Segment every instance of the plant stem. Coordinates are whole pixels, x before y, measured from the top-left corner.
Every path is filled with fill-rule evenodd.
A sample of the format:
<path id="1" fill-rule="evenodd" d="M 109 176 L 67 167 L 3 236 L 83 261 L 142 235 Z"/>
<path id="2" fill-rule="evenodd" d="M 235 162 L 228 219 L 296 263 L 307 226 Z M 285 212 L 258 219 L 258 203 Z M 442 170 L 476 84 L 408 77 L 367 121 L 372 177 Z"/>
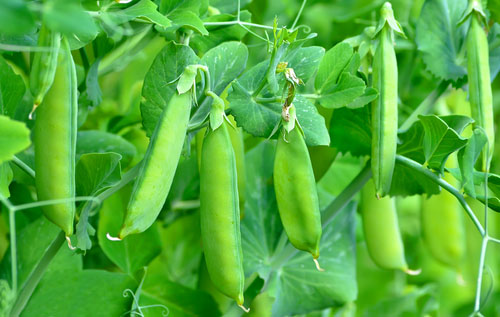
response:
<path id="1" fill-rule="evenodd" d="M 297 24 L 300 17 L 306 4 L 307 0 L 303 0 L 302 4 L 293 23 L 291 27 L 291 30 L 294 30 L 296 25 Z"/>
<path id="2" fill-rule="evenodd" d="M 488 240 L 489 240 L 487 236 L 484 236 L 482 240 L 481 250 L 480 257 L 478 272 L 478 276 L 476 284 L 476 294 L 475 298 L 474 311 L 473 313 L 478 313 L 480 309 L 481 289 L 483 275 L 484 269 L 485 258 Z"/>
<path id="3" fill-rule="evenodd" d="M 16 165 L 33 178 L 35 178 L 35 174 L 34 170 L 16 156 L 14 156 L 12 160 L 15 165 Z"/>
<path id="4" fill-rule="evenodd" d="M 65 235 L 62 230 L 53 241 L 46 251 L 38 264 L 30 275 L 23 288 L 17 297 L 16 301 L 10 313 L 10 317 L 19 316 L 26 305 L 39 282 L 43 276 L 48 266 L 58 252 L 60 248 L 63 244 L 65 240 Z"/>
<path id="5" fill-rule="evenodd" d="M 9 226 L 10 242 L 11 260 L 12 290 L 14 294 L 17 294 L 18 283 L 17 274 L 17 243 L 16 234 L 15 215 L 15 211 L 13 208 L 9 208 Z"/>
<path id="6" fill-rule="evenodd" d="M 273 27 L 270 26 L 257 24 L 248 22 L 238 21 L 223 21 L 219 22 L 204 22 L 204 26 L 224 26 L 234 25 L 247 26 L 265 29 L 272 30 L 273 30 Z"/>
<path id="7" fill-rule="evenodd" d="M 428 169 L 423 166 L 417 162 L 403 156 L 397 154 L 396 161 L 422 174 L 457 198 L 459 202 L 465 210 L 468 215 L 469 216 L 480 233 L 483 238 L 487 235 L 485 230 L 470 207 L 467 203 L 463 195 L 459 194 L 461 193 L 451 185 Z"/>
<path id="8" fill-rule="evenodd" d="M 419 115 L 429 113 L 438 98 L 448 89 L 449 83 L 444 81 L 441 81 L 437 88 L 422 101 L 421 103 L 402 124 L 399 129 L 401 131 L 405 131 L 409 129 L 413 123 L 417 121 Z"/>

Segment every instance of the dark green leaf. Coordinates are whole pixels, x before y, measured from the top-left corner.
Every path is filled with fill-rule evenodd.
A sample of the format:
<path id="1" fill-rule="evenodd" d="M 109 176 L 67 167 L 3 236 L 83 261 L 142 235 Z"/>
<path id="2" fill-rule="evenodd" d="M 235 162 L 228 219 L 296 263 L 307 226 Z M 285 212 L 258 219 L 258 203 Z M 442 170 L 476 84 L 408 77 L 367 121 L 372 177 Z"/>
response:
<path id="1" fill-rule="evenodd" d="M 345 154 L 350 153 L 354 156 L 361 156 L 370 155 L 371 151 L 371 131 L 369 105 L 358 109 L 339 108 L 333 111 L 329 132 L 331 141 L 331 146 L 335 148 L 340 152 Z"/>
<path id="2" fill-rule="evenodd" d="M 15 114 L 18 107 L 21 101 L 26 90 L 25 85 L 21 76 L 14 73 L 12 69 L 0 55 L 0 115 L 6 115 L 12 118 L 16 118 Z"/>
<path id="3" fill-rule="evenodd" d="M 116 153 L 89 153 L 81 155 L 81 156 L 76 165 L 75 171 L 76 179 L 76 191 L 78 196 L 88 196 L 95 195 L 119 182 L 121 178 L 121 172 L 120 163 L 121 156 Z"/>
<path id="4" fill-rule="evenodd" d="M 466 146 L 459 151 L 457 156 L 460 169 L 462 177 L 462 185 L 466 193 L 470 196 L 474 198 L 476 197 L 474 181 L 473 177 L 474 175 L 474 166 L 483 148 L 487 143 L 487 137 L 483 129 L 475 129 L 472 135 L 467 142 Z"/>
<path id="5" fill-rule="evenodd" d="M 352 47 L 346 43 L 339 43 L 329 50 L 326 53 L 321 61 L 315 80 L 315 88 L 318 94 L 322 94 L 324 90 L 328 90 L 335 86 L 341 74 L 352 59 L 354 53 Z"/>
<path id="6" fill-rule="evenodd" d="M 134 146 L 129 142 L 120 136 L 106 132 L 93 130 L 89 130 L 87 131 L 82 131 L 78 132 L 77 138 L 76 155 L 80 156 L 87 153 L 102 153 L 113 152 L 121 155 L 121 163 L 122 167 L 127 167 L 137 152 Z"/>
<path id="7" fill-rule="evenodd" d="M 79 1 L 53 0 L 44 2 L 43 6 L 44 13 L 43 18 L 44 22 L 53 30 L 58 31 L 66 35 L 70 39 L 76 38 L 79 41 L 83 39 L 88 41 L 93 39 L 97 36 L 98 30 L 93 19 L 82 7 Z"/>
<path id="8" fill-rule="evenodd" d="M 366 85 L 362 79 L 344 71 L 340 77 L 338 84 L 331 89 L 323 92 L 320 96 L 319 101 L 322 106 L 326 108 L 338 108 L 354 102 L 364 94 Z M 371 90 L 372 96 L 369 96 L 368 100 L 373 100 L 373 89 Z"/>
<path id="9" fill-rule="evenodd" d="M 182 10 L 176 10 L 167 16 L 172 20 L 173 27 L 168 29 L 170 32 L 180 27 L 187 27 L 194 30 L 200 34 L 205 36 L 209 34 L 202 21 L 196 13 L 190 11 Z"/>

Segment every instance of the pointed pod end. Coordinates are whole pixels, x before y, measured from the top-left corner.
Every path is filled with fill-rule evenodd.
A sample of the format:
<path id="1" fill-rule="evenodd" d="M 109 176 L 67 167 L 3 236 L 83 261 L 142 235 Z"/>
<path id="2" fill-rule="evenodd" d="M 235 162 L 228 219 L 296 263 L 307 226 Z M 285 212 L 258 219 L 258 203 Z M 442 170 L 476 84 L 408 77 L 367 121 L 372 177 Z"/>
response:
<path id="1" fill-rule="evenodd" d="M 318 271 L 322 272 L 326 271 L 324 269 L 320 267 L 320 265 L 317 259 L 318 258 L 313 258 L 313 260 Z"/>
<path id="2" fill-rule="evenodd" d="M 109 234 L 111 233 L 106 233 L 106 238 L 111 241 L 120 241 L 123 240 L 119 237 L 114 237 Z"/>
<path id="3" fill-rule="evenodd" d="M 420 269 L 412 270 L 406 267 L 402 270 L 407 274 L 412 276 L 416 276 L 420 274 L 422 271 L 421 267 Z"/>
<path id="4" fill-rule="evenodd" d="M 250 312 L 250 308 L 247 308 L 242 305 L 244 304 L 238 304 L 238 305 L 245 313 L 249 313 Z"/>
<path id="5" fill-rule="evenodd" d="M 69 236 L 65 236 L 65 237 L 67 241 L 68 247 L 72 250 L 76 250 L 76 247 L 72 246 L 71 240 Z"/>

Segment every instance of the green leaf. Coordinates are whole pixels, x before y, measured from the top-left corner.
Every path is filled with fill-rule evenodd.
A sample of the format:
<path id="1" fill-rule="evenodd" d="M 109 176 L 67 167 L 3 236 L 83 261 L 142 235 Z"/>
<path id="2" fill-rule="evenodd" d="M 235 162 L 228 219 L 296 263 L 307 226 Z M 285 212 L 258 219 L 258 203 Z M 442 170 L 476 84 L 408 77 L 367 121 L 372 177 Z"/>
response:
<path id="1" fill-rule="evenodd" d="M 493 19 L 498 23 L 500 22 L 500 3 L 499 1 L 491 0 L 487 2 L 487 7 L 491 14 Z"/>
<path id="2" fill-rule="evenodd" d="M 216 303 L 210 295 L 202 291 L 188 288 L 170 281 L 164 276 L 160 274 L 152 274 L 148 273 L 145 279 L 139 303 L 141 306 L 152 305 L 163 305 L 159 307 L 148 308 L 147 312 L 147 316 L 175 316 L 183 317 L 200 316 L 221 316 Z"/>
<path id="3" fill-rule="evenodd" d="M 457 156 L 462 178 L 462 185 L 466 193 L 470 196 L 474 198 L 476 197 L 474 182 L 474 166 L 482 150 L 487 143 L 487 137 L 483 129 L 475 129 L 472 136 L 468 140 L 466 145 L 459 151 Z"/>
<path id="4" fill-rule="evenodd" d="M 108 198 L 103 204 L 100 214 L 98 226 L 98 236 L 99 244 L 106 255 L 112 261 L 124 272 L 132 276 L 141 268 L 148 265 L 161 251 L 161 244 L 159 234 L 155 224 L 143 233 L 131 235 L 120 241 L 110 241 L 107 237 L 108 232 L 112 236 L 117 236 L 121 226 L 129 197 L 131 188 L 128 186 Z"/>
<path id="5" fill-rule="evenodd" d="M 346 107 L 355 109 L 356 108 L 360 108 L 368 104 L 374 100 L 378 97 L 378 91 L 375 89 L 371 87 L 367 87 L 362 95 L 358 97 L 351 102 L 346 105 Z"/>
<path id="6" fill-rule="evenodd" d="M 120 24 L 130 21 L 137 18 L 140 18 L 147 21 L 157 25 L 162 28 L 166 28 L 172 25 L 171 24 L 170 20 L 159 12 L 158 12 L 156 4 L 150 0 L 141 0 L 133 5 L 125 9 L 114 12 L 109 13 L 111 18 L 115 23 Z"/>
<path id="7" fill-rule="evenodd" d="M 348 65 L 352 58 L 354 53 L 352 47 L 347 43 L 339 43 L 325 53 L 321 61 L 315 80 L 315 90 L 320 94 L 325 90 L 329 90 L 331 87 L 335 86 L 341 74 Z"/>
<path id="8" fill-rule="evenodd" d="M 500 69 L 500 25 L 496 22 L 489 30 L 488 34 L 489 54 L 490 77 L 492 82 L 496 77 Z M 500 11 L 500 2 L 497 1 L 498 5 Z M 493 1 L 489 1 L 490 3 Z"/>
<path id="9" fill-rule="evenodd" d="M 340 77 L 338 84 L 336 85 L 330 90 L 324 92 L 320 95 L 319 102 L 323 107 L 328 108 L 337 108 L 342 107 L 353 102 L 364 94 L 366 86 L 363 80 L 360 78 L 350 74 L 351 73 L 344 72 Z M 374 97 L 373 96 L 369 96 L 368 100 Z M 371 93 L 373 94 L 373 90 Z"/>
<path id="10" fill-rule="evenodd" d="M 461 51 L 465 41 L 465 37 L 468 27 L 468 23 L 457 25 L 464 11 L 467 7 L 467 0 L 429 0 L 424 3 L 417 23 L 416 34 L 416 40 L 418 48 L 423 54 L 423 59 L 429 71 L 440 79 L 457 81 L 466 75 L 463 58 Z"/>
<path id="11" fill-rule="evenodd" d="M 15 73 L 2 56 L 0 56 L 0 115 L 6 115 L 12 118 L 18 118 L 15 113 L 21 110 L 19 106 L 26 90 L 26 87 L 21 76 Z"/>
<path id="12" fill-rule="evenodd" d="M 436 299 L 438 291 L 437 286 L 433 284 L 428 284 L 418 288 L 414 286 L 409 287 L 410 289 L 402 294 L 391 297 L 379 302 L 365 310 L 365 316 L 384 316 L 389 312 L 395 316 L 431 316 L 437 313 L 436 308 L 437 303 L 433 303 Z"/>
<path id="13" fill-rule="evenodd" d="M 488 197 L 488 208 L 494 211 L 499 212 L 500 212 L 500 199 L 496 197 Z M 484 205 L 486 204 L 486 200 L 484 196 L 479 196 L 479 194 L 476 198 Z"/>
<path id="14" fill-rule="evenodd" d="M 167 16 L 172 20 L 173 27 L 168 29 L 169 33 L 170 32 L 181 27 L 187 27 L 197 32 L 202 35 L 207 36 L 209 33 L 205 27 L 202 21 L 196 13 L 190 11 L 182 10 L 176 10 L 171 13 Z"/>
<path id="15" fill-rule="evenodd" d="M 98 80 L 98 70 L 100 59 L 99 57 L 90 67 L 87 74 L 85 81 L 85 86 L 84 99 L 88 101 L 91 107 L 95 107 L 99 105 L 102 101 L 102 92 Z"/>
<path id="16" fill-rule="evenodd" d="M 104 153 L 111 152 L 118 153 L 121 157 L 121 163 L 122 167 L 127 167 L 136 154 L 136 148 L 129 142 L 120 136 L 118 135 L 102 131 L 92 130 L 87 130 L 78 132 L 76 150 L 77 158 L 86 153 Z"/>
<path id="17" fill-rule="evenodd" d="M 161 114 L 163 110 L 167 105 L 176 88 L 176 81 L 183 72 L 186 66 L 199 63 L 199 59 L 191 48 L 185 45 L 180 45 L 170 42 L 158 54 L 155 59 L 145 78 L 142 92 L 143 100 L 141 104 L 141 112 L 143 120 L 143 124 L 148 136 L 151 136 Z"/>
<path id="18" fill-rule="evenodd" d="M 440 187 L 437 185 L 427 177 L 419 172 L 417 172 L 412 169 L 401 164 L 396 161 L 396 163 L 392 179 L 391 188 L 389 194 L 391 196 L 403 196 L 422 195 L 425 193 L 428 195 L 434 195 L 440 193 Z"/>
<path id="19" fill-rule="evenodd" d="M 0 163 L 0 196 L 1 196 L 5 198 L 9 198 L 10 196 L 9 186 L 12 181 L 13 177 L 13 172 L 10 166 L 7 162 L 3 162 L 5 163 Z"/>
<path id="20" fill-rule="evenodd" d="M 85 39 L 89 41 L 97 37 L 98 29 L 94 22 L 93 18 L 84 10 L 79 1 L 53 0 L 43 2 L 43 20 L 50 29 L 63 33 L 70 39 L 76 38 L 77 39 Z M 74 22 L 78 20 L 78 24 Z"/>
<path id="21" fill-rule="evenodd" d="M 89 196 L 97 194 L 119 182 L 121 178 L 120 155 L 116 153 L 89 153 L 81 155 L 81 156 L 76 165 L 75 171 L 76 179 L 76 191 L 78 196 Z"/>
<path id="22" fill-rule="evenodd" d="M 27 6 L 27 2 L 22 0 L 2 0 L 0 3 L 0 33 L 9 34 L 20 34 L 27 33 L 33 29 L 35 25 L 34 17 Z"/>
<path id="23" fill-rule="evenodd" d="M 357 109 L 340 108 L 334 110 L 331 121 L 329 131 L 331 142 L 331 146 L 335 148 L 340 152 L 345 154 L 350 153 L 354 156 L 361 156 L 370 155 L 371 151 L 371 129 L 370 122 L 371 122 L 369 106 L 367 106 Z"/>
<path id="24" fill-rule="evenodd" d="M 237 11 L 238 7 L 238 2 L 231 0 L 210 0 L 210 5 L 216 8 L 222 13 L 234 13 Z M 241 8 L 244 8 L 247 4 L 251 2 L 251 0 L 241 0 L 240 2 Z"/>
<path id="25" fill-rule="evenodd" d="M 411 126 L 408 130 L 398 134 L 398 138 L 400 141 L 397 148 L 397 154 L 399 154 L 409 158 L 422 164 L 425 162 L 425 156 L 423 148 L 424 138 L 424 129 L 421 121 L 419 120 L 414 123 Z"/>
<path id="26" fill-rule="evenodd" d="M 465 146 L 467 140 L 460 136 L 464 128 L 473 122 L 471 118 L 464 116 L 454 115 L 438 117 L 434 115 L 430 115 L 426 116 L 420 115 L 419 118 L 422 123 L 425 132 L 423 142 L 424 155 L 428 166 L 439 171 L 442 175 L 444 169 L 444 165 L 449 155 Z"/>
<path id="27" fill-rule="evenodd" d="M 315 46 L 308 47 L 300 47 L 287 52 L 287 53 L 283 59 L 283 61 L 288 62 L 288 68 L 293 68 L 297 77 L 305 83 L 315 74 L 325 53 L 325 49 L 323 47 Z"/>
<path id="28" fill-rule="evenodd" d="M 24 123 L 10 119 L 11 118 L 1 115 L 0 116 L 0 164 L 4 162 L 12 159 L 15 154 L 27 148 L 31 144 L 30 135 L 30 131 Z"/>

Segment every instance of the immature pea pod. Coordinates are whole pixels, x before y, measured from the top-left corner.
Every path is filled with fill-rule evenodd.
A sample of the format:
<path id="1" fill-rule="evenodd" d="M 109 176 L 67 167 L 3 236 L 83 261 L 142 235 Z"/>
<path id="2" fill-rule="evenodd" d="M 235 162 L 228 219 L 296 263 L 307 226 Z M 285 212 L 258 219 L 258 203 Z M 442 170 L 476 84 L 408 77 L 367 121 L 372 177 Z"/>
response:
<path id="1" fill-rule="evenodd" d="M 360 213 L 362 218 L 364 235 L 368 251 L 373 261 L 380 267 L 386 269 L 398 269 L 409 272 L 404 253 L 404 247 L 399 228 L 394 198 L 386 197 L 378 199 L 373 180 L 369 180 L 361 191 Z"/>
<path id="2" fill-rule="evenodd" d="M 239 306 L 246 310 L 243 306 L 244 299 L 243 295 L 245 278 L 243 267 L 243 256 L 241 244 L 240 221 L 238 194 L 236 162 L 235 156 L 228 130 L 232 129 L 225 120 L 216 125 L 212 124 L 203 141 L 200 174 L 200 211 L 201 231 L 203 248 L 208 272 L 214 285 L 223 293 L 236 301 Z M 221 119 L 224 113 L 223 108 L 215 109 L 212 105 L 212 112 L 217 112 Z"/>
<path id="3" fill-rule="evenodd" d="M 446 265 L 457 268 L 462 264 L 465 252 L 465 237 L 462 208 L 456 197 L 449 193 L 448 191 L 442 190 L 440 194 L 432 196 L 428 198 L 422 198 L 422 207 L 421 211 L 422 223 L 422 234 L 427 247 L 434 258 Z M 443 179 L 453 185 L 457 185 L 455 180 L 450 174 L 446 174 Z"/>
<path id="4" fill-rule="evenodd" d="M 469 98 L 471 106 L 471 113 L 472 117 L 475 121 L 475 125 L 485 129 L 489 145 L 489 157 L 483 154 L 483 169 L 486 169 L 487 161 L 491 158 L 493 151 L 495 133 L 494 126 L 494 118 L 492 98 L 492 93 L 490 77 L 489 56 L 488 40 L 479 20 L 481 16 L 478 11 L 473 10 L 471 16 L 471 23 L 466 39 L 469 92 Z M 476 1 L 476 5 L 480 5 L 480 1 Z"/>
<path id="5" fill-rule="evenodd" d="M 322 232 L 321 217 L 315 179 L 307 147 L 298 123 L 291 129 L 286 128 L 286 123 L 278 139 L 275 156 L 274 167 L 274 185 L 279 213 L 286 233 L 290 241 L 295 248 L 311 253 L 318 269 L 320 269 L 317 259 L 319 255 L 319 246 Z M 289 109 L 290 122 L 295 121 L 295 108 L 292 104 Z"/>
<path id="6" fill-rule="evenodd" d="M 62 38 L 54 80 L 43 101 L 43 105 L 37 110 L 34 131 L 35 167 L 36 176 L 35 180 L 39 200 L 69 199 L 75 197 L 75 166 L 77 123 L 77 82 L 75 66 L 67 40 Z M 73 234 L 73 224 L 75 213 L 75 204 L 72 200 L 67 202 L 44 206 L 42 209 L 46 217 L 64 230 L 67 237 Z"/>
<path id="7" fill-rule="evenodd" d="M 237 128 L 236 120 L 230 115 L 226 118 L 228 118 L 234 128 L 228 129 L 232 144 L 235 154 L 237 174 L 239 202 L 241 219 L 243 219 L 244 215 L 245 197 L 245 185 L 246 181 L 245 172 L 245 155 L 243 135 L 241 129 L 242 128 Z"/>
<path id="8" fill-rule="evenodd" d="M 182 150 L 189 120 L 192 101 L 191 90 L 180 94 L 176 90 L 161 115 L 152 136 L 138 176 L 135 182 L 127 210 L 124 223 L 118 237 L 122 239 L 131 234 L 140 233 L 149 228 L 156 219 L 161 210 L 169 192 L 180 157 Z"/>
<path id="9" fill-rule="evenodd" d="M 61 35 L 57 32 L 51 31 L 44 25 L 41 26 L 38 37 L 38 47 L 41 51 L 36 51 L 33 56 L 33 60 L 31 68 L 29 81 L 31 92 L 34 98 L 34 104 L 33 111 L 40 105 L 49 89 L 53 83 L 56 70 L 61 39 Z"/>
<path id="10" fill-rule="evenodd" d="M 371 165 L 377 196 L 381 197 L 386 195 L 390 190 L 395 163 L 397 143 L 398 115 L 398 75 L 397 62 L 392 39 L 393 33 L 391 22 L 397 23 L 394 19 L 391 4 L 386 2 L 381 10 L 382 20 L 377 31 L 379 42 L 375 52 L 373 60 L 372 85 L 378 90 L 379 94 L 378 98 L 372 103 L 372 142 Z"/>

